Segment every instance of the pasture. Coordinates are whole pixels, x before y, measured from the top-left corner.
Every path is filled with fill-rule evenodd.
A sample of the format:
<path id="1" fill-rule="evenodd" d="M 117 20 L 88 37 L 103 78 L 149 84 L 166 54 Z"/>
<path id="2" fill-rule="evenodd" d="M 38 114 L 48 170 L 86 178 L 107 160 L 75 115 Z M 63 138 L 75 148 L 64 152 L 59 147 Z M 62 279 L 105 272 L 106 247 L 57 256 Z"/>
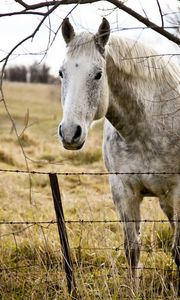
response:
<path id="1" fill-rule="evenodd" d="M 175 267 L 171 254 L 171 246 L 172 234 L 168 222 L 154 222 L 157 220 L 166 219 L 159 207 L 158 199 L 148 198 L 143 202 L 141 209 L 143 220 L 151 220 L 151 222 L 142 222 L 141 229 L 141 267 L 139 271 L 139 288 L 135 291 L 128 273 L 123 246 L 123 236 L 121 223 L 112 222 L 118 219 L 110 192 L 107 176 L 89 175 L 59 175 L 59 181 L 66 220 L 112 221 L 110 222 L 91 222 L 67 223 L 69 239 L 74 266 L 78 294 L 84 299 L 90 300 L 95 299 L 112 300 L 127 299 L 176 299 L 175 290 L 175 280 L 176 276 Z M 0 269 L 1 273 L 0 282 L 0 299 L 30 299 L 34 300 L 43 299 L 70 299 L 67 291 L 66 280 L 61 260 L 59 239 L 56 224 L 44 224 L 39 222 L 55 220 L 53 205 L 48 175 L 35 174 L 31 176 L 31 200 L 30 196 L 30 184 L 28 175 L 17 173 L 0 172 L 0 221 L 4 223 L 10 221 L 19 221 L 23 224 L 0 224 Z M 28 165 L 30 170 L 50 172 L 104 172 L 105 168 L 102 160 L 101 151 L 103 121 L 94 124 L 89 133 L 89 137 L 82 150 L 76 152 L 64 150 L 57 139 L 57 128 L 61 115 L 58 85 L 50 85 L 11 83 L 5 82 L 4 87 L 5 98 L 10 112 L 16 124 Z M 0 102 L 0 169 L 17 169 L 26 170 L 25 158 L 2 102 Z M 33 225 L 24 224 L 23 221 L 34 221 Z"/>

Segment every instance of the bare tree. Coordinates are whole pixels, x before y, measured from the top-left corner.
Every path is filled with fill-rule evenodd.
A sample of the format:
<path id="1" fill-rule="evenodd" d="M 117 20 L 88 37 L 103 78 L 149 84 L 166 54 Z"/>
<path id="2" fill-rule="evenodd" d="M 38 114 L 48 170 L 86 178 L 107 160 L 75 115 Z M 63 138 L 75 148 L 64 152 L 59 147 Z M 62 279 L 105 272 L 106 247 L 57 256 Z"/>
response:
<path id="1" fill-rule="evenodd" d="M 33 4 L 27 4 L 32 1 L 14 0 L 19 6 L 19 10 L 17 11 L 2 13 L 0 13 L 0 18 L 17 16 L 24 15 L 37 15 L 40 19 L 38 24 L 32 32 L 13 46 L 11 50 L 0 60 L 2 67 L 0 77 L 0 91 L 1 97 L 0 101 L 2 101 L 10 119 L 25 158 L 27 168 L 28 170 L 28 165 L 25 153 L 18 134 L 15 123 L 8 109 L 5 99 L 3 89 L 3 80 L 6 66 L 8 61 L 10 57 L 15 51 L 17 49 L 27 41 L 33 39 L 41 27 L 53 12 L 58 8 L 65 5 L 75 4 L 75 7 L 79 5 L 91 3 L 100 2 L 100 0 L 53 0 L 51 1 L 45 0 L 41 2 L 37 1 L 37 2 Z M 161 18 L 161 24 L 160 26 L 149 20 L 147 16 L 145 17 L 132 9 L 126 5 L 126 1 L 112 0 L 108 0 L 105 2 L 112 4 L 115 9 L 123 11 L 130 15 L 142 23 L 147 27 L 157 32 L 171 41 L 176 44 L 180 46 L 180 39 L 177 35 L 170 32 L 165 28 L 164 23 L 164 17 L 158 0 L 156 0 L 159 11 Z M 54 34 L 54 40 L 61 25 L 60 25 L 58 29 Z M 69 14 L 72 12 L 69 10 Z"/>
<path id="2" fill-rule="evenodd" d="M 39 30 L 42 25 L 45 21 L 59 6 L 73 4 L 80 5 L 90 3 L 100 2 L 100 0 L 62 0 L 58 1 L 58 0 L 38 2 L 34 4 L 28 4 L 27 1 L 15 0 L 15 2 L 19 4 L 22 9 L 18 11 L 3 13 L 0 14 L 0 18 L 9 16 L 20 15 L 37 15 L 41 17 L 41 19 L 38 25 L 32 33 L 19 42 L 10 50 L 8 54 L 3 57 L 0 61 L 3 65 L 1 73 L 3 75 L 5 67 L 9 58 L 12 54 L 17 48 L 28 40 L 33 38 Z M 113 4 L 115 8 L 119 9 L 125 12 L 133 17 L 142 23 L 149 28 L 159 33 L 176 44 L 180 46 L 180 38 L 175 34 L 173 34 L 166 30 L 164 26 L 163 15 L 160 5 L 158 0 L 156 0 L 161 18 L 162 22 L 161 26 L 159 26 L 148 19 L 148 18 L 141 15 L 133 10 L 129 7 L 125 5 L 123 1 L 115 0 L 109 0 L 105 2 Z M 1 77 L 1 85 L 2 83 L 2 75 Z M 43 10 L 46 9 L 46 11 Z"/>
<path id="3" fill-rule="evenodd" d="M 30 82 L 35 83 L 39 82 L 40 83 L 48 83 L 50 78 L 49 70 L 50 68 L 45 64 L 39 65 L 39 64 L 35 62 L 35 63 L 30 66 Z"/>
<path id="4" fill-rule="evenodd" d="M 5 70 L 4 79 L 11 81 L 13 81 L 26 82 L 27 74 L 27 68 L 24 66 L 12 66 Z"/>

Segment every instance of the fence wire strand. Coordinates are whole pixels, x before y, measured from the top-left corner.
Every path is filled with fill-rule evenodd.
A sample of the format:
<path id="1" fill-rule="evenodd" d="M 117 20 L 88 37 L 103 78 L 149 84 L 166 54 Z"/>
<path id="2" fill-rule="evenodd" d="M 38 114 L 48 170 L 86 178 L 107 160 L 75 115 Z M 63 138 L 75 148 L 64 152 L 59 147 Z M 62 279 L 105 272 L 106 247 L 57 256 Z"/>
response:
<path id="1" fill-rule="evenodd" d="M 160 172 L 153 172 L 149 171 L 139 172 L 52 172 L 32 170 L 28 170 L 10 169 L 2 169 L 1 167 L 0 171 L 1 173 L 5 172 L 6 173 L 14 173 L 31 174 L 44 175 L 55 174 L 61 176 L 68 176 L 72 175 L 76 176 L 85 175 L 92 176 L 90 175 L 98 176 L 117 175 L 180 175 L 180 172 L 170 172 L 166 171 Z"/>

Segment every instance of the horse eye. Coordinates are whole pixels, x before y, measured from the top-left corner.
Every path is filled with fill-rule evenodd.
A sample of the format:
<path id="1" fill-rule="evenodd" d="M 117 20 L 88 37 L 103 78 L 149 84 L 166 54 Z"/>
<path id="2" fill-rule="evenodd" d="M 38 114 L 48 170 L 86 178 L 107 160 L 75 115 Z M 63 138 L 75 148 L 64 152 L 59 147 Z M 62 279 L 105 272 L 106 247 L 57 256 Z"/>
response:
<path id="1" fill-rule="evenodd" d="M 63 74 L 61 70 L 59 71 L 59 75 L 62 79 L 63 78 Z"/>
<path id="2" fill-rule="evenodd" d="M 94 78 L 95 80 L 99 80 L 101 78 L 102 74 L 102 72 L 98 72 Z"/>

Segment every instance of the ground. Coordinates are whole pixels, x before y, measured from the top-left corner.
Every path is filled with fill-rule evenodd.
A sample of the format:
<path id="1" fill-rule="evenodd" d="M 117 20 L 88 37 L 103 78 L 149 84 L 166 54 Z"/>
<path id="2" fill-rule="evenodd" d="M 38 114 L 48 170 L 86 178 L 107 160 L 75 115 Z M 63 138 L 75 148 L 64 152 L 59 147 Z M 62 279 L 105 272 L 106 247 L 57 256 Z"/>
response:
<path id="1" fill-rule="evenodd" d="M 61 117 L 60 94 L 59 84 L 53 85 L 27 84 L 5 82 L 3 88 L 7 106 L 11 116 L 17 128 L 16 132 L 2 102 L 0 102 L 0 220 L 0 270 L 1 274 L 0 285 L 0 299 L 30 299 L 34 300 L 47 299 L 71 299 L 67 291 L 66 280 L 62 260 L 62 256 L 57 227 L 57 223 L 49 223 L 56 220 L 49 181 L 48 174 L 28 174 L 13 172 L 6 172 L 2 170 L 32 170 L 40 172 L 72 172 L 106 172 L 102 159 L 101 151 L 103 124 L 103 120 L 93 125 L 90 131 L 88 140 L 82 150 L 75 152 L 64 150 L 57 137 L 57 129 Z M 151 220 L 151 222 L 142 222 L 141 231 L 141 266 L 139 282 L 139 288 L 135 290 L 128 272 L 123 247 L 123 235 L 121 223 L 116 222 L 118 218 L 111 196 L 107 175 L 84 175 L 80 174 L 70 175 L 63 175 L 59 174 L 58 177 L 72 257 L 78 294 L 84 299 L 114 299 L 175 299 L 175 267 L 171 255 L 171 243 L 172 233 L 166 220 L 159 207 L 158 199 L 146 198 L 141 207 L 143 220 Z M 163 218 L 164 222 L 155 222 Z"/>

